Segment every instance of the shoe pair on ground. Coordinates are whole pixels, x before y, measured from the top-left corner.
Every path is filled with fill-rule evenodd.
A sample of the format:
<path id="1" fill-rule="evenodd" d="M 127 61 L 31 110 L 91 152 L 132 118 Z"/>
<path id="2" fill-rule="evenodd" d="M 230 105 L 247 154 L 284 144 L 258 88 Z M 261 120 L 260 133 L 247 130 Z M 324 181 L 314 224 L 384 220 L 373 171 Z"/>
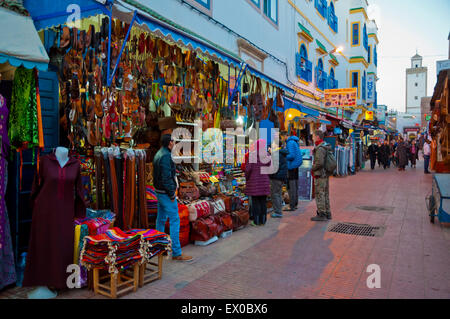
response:
<path id="1" fill-rule="evenodd" d="M 311 221 L 324 221 L 331 220 L 332 218 L 331 212 L 323 213 L 321 213 L 317 212 L 317 215 L 311 218 Z"/>

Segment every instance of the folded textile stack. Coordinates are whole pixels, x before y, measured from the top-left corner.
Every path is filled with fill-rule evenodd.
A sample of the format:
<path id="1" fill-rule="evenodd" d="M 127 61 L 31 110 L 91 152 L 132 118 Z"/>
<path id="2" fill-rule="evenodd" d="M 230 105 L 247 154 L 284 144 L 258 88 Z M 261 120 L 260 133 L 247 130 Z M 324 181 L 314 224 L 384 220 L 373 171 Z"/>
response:
<path id="1" fill-rule="evenodd" d="M 111 273 L 116 273 L 127 268 L 137 262 L 143 263 L 148 261 L 150 258 L 164 250 L 169 251 L 171 247 L 170 237 L 166 234 L 152 229 L 134 229 L 127 231 L 123 231 L 116 227 L 108 230 L 103 234 L 85 237 L 84 246 L 81 255 L 81 264 L 88 269 L 97 268 L 107 269 Z"/>
<path id="2" fill-rule="evenodd" d="M 158 203 L 155 190 L 153 186 L 147 185 L 146 188 L 146 194 L 147 206 L 147 210 L 148 214 L 157 214 L 157 203 Z"/>

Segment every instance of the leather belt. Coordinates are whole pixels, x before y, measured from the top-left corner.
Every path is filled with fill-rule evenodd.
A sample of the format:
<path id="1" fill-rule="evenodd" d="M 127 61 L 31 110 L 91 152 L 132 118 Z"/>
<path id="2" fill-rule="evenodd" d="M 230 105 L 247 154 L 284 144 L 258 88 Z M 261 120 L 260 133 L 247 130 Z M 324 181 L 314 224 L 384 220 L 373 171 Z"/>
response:
<path id="1" fill-rule="evenodd" d="M 149 227 L 148 222 L 148 216 L 146 202 L 146 170 L 145 172 L 146 152 L 140 150 L 138 159 L 139 159 L 138 173 L 139 183 L 139 198 L 140 208 L 139 206 L 140 214 L 140 226 L 146 229 Z"/>
<path id="2" fill-rule="evenodd" d="M 96 198 L 97 206 L 96 204 L 97 209 L 104 209 L 103 193 L 102 176 L 103 167 L 102 162 L 102 156 L 99 150 L 95 150 L 94 155 L 95 165 L 96 187 Z"/>

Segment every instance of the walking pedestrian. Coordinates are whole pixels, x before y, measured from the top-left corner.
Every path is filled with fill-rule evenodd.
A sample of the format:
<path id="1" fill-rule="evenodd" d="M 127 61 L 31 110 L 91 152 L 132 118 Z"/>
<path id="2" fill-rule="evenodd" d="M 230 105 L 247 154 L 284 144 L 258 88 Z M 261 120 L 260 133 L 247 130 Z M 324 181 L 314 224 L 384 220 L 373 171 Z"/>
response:
<path id="1" fill-rule="evenodd" d="M 396 167 L 398 166 L 398 160 L 396 156 L 396 146 L 397 146 L 396 142 L 392 141 L 391 142 L 391 160 L 395 168 Z"/>
<path id="2" fill-rule="evenodd" d="M 282 186 L 286 181 L 288 176 L 287 159 L 288 152 L 285 148 L 281 148 L 281 147 L 276 149 L 272 148 L 271 153 L 272 158 L 272 162 L 278 158 L 278 171 L 275 173 L 270 175 L 271 196 L 273 211 L 274 212 L 270 215 L 275 218 L 282 218 L 282 201 L 283 203 L 282 194 Z"/>
<path id="3" fill-rule="evenodd" d="M 424 144 L 423 148 L 424 166 L 424 173 L 426 174 L 430 174 L 429 169 L 428 171 L 430 161 L 431 151 L 431 141 L 427 139 L 426 138 Z"/>
<path id="4" fill-rule="evenodd" d="M 298 204 L 298 186 L 299 172 L 298 168 L 302 165 L 302 154 L 299 145 L 299 140 L 297 136 L 291 135 L 286 142 L 286 148 L 288 152 L 287 158 L 288 168 L 288 182 L 289 204 L 290 208 L 286 211 L 296 211 Z M 281 132 L 282 136 L 286 137 L 286 132 Z"/>
<path id="5" fill-rule="evenodd" d="M 316 204 L 317 208 L 317 215 L 311 218 L 312 221 L 325 221 L 332 218 L 329 200 L 329 177 L 325 170 L 325 163 L 328 150 L 331 151 L 331 146 L 323 141 L 324 136 L 322 131 L 316 130 L 313 135 L 313 139 L 315 146 L 313 152 L 314 160 L 312 168 L 312 173 L 314 177 L 315 197 Z"/>
<path id="6" fill-rule="evenodd" d="M 153 160 L 153 178 L 155 190 L 158 202 L 157 203 L 157 212 L 156 229 L 161 232 L 165 231 L 166 220 L 169 219 L 170 225 L 170 235 L 172 242 L 173 260 L 180 261 L 192 261 L 193 257 L 182 254 L 179 238 L 180 222 L 178 211 L 178 206 L 176 194 L 178 183 L 176 179 L 176 172 L 175 165 L 172 159 L 171 152 L 174 142 L 170 134 L 166 134 L 161 137 L 161 147 L 156 154 Z"/>
<path id="7" fill-rule="evenodd" d="M 368 149 L 368 152 L 370 160 L 371 169 L 373 170 L 375 167 L 378 151 L 378 147 L 375 143 L 371 143 Z"/>
<path id="8" fill-rule="evenodd" d="M 416 143 L 416 140 L 412 140 L 409 149 L 409 153 L 411 165 L 411 167 L 416 167 L 416 160 L 418 160 L 418 153 L 419 149 Z"/>
<path id="9" fill-rule="evenodd" d="M 408 148 L 406 142 L 405 143 L 402 137 L 400 137 L 399 140 L 396 150 L 397 155 L 398 159 L 398 166 L 399 166 L 398 170 L 401 171 L 405 171 L 405 168 L 408 164 Z"/>
<path id="10" fill-rule="evenodd" d="M 266 151 L 266 142 L 264 139 L 260 139 L 255 142 L 254 151 L 250 153 L 256 152 L 256 154 L 250 154 L 249 161 L 245 166 L 245 175 L 246 181 L 245 194 L 252 197 L 251 213 L 253 217 L 252 225 L 263 225 L 266 223 L 267 213 L 267 197 L 270 193 L 270 183 L 269 174 L 262 171 L 265 166 L 271 166 L 271 160 Z"/>
<path id="11" fill-rule="evenodd" d="M 382 156 L 380 152 L 381 148 L 382 145 L 380 141 L 378 141 L 377 144 L 378 151 L 377 152 L 377 161 L 380 168 L 382 164 Z"/>
<path id="12" fill-rule="evenodd" d="M 383 167 L 385 170 L 388 166 L 389 168 L 389 159 L 391 155 L 391 149 L 389 144 L 387 140 L 384 140 L 384 142 L 382 146 L 380 147 L 379 152 L 379 156 L 380 156 Z"/>

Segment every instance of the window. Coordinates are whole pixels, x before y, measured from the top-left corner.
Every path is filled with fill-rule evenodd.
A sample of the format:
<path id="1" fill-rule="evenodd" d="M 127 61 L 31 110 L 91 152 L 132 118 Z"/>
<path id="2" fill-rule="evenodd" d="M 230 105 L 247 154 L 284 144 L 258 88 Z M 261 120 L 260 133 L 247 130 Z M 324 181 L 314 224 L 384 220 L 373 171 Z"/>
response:
<path id="1" fill-rule="evenodd" d="M 366 98 L 366 72 L 364 71 L 362 79 L 362 99 L 365 100 Z"/>
<path id="2" fill-rule="evenodd" d="M 359 73 L 358 71 L 354 71 L 352 72 L 351 73 L 351 87 L 356 88 L 357 88 L 358 98 L 359 96 Z"/>
<path id="3" fill-rule="evenodd" d="M 418 85 L 418 83 L 415 83 L 416 88 Z"/>
<path id="4" fill-rule="evenodd" d="M 331 29 L 336 33 L 338 32 L 338 19 L 336 15 L 335 16 L 335 11 L 333 2 L 330 2 L 330 6 L 328 8 L 328 23 Z"/>
<path id="5" fill-rule="evenodd" d="M 312 63 L 308 60 L 308 56 L 306 47 L 303 43 L 302 45 L 301 43 L 300 52 L 296 54 L 296 75 L 305 81 L 310 82 L 312 81 Z"/>
<path id="6" fill-rule="evenodd" d="M 415 66 L 417 69 L 418 65 L 418 64 L 416 64 Z"/>
<path id="7" fill-rule="evenodd" d="M 359 23 L 353 23 L 352 26 L 352 46 L 356 46 L 359 45 Z"/>
<path id="8" fill-rule="evenodd" d="M 371 64 L 371 47 L 369 44 L 368 57 L 368 63 Z"/>
<path id="9" fill-rule="evenodd" d="M 315 0 L 315 7 L 319 13 L 323 18 L 326 18 L 327 12 L 327 0 Z"/>
<path id="10" fill-rule="evenodd" d="M 318 64 L 315 70 L 315 73 L 316 87 L 322 90 L 326 89 L 327 79 L 327 74 L 324 72 L 323 67 L 323 63 L 322 59 L 318 59 Z"/>
<path id="11" fill-rule="evenodd" d="M 368 36 L 367 31 L 366 24 L 364 24 L 363 31 L 363 45 L 366 50 L 368 50 Z"/>
<path id="12" fill-rule="evenodd" d="M 263 0 L 264 2 L 264 6 L 263 11 L 266 16 L 276 24 L 278 24 L 278 0 Z"/>
<path id="13" fill-rule="evenodd" d="M 415 100 L 418 100 L 418 96 L 415 96 Z"/>
<path id="14" fill-rule="evenodd" d="M 377 67 L 377 48 L 375 44 L 374 49 L 374 54 L 373 52 L 374 62 Z"/>
<path id="15" fill-rule="evenodd" d="M 248 0 L 250 1 L 256 6 L 259 8 L 260 8 L 260 0 Z"/>
<path id="16" fill-rule="evenodd" d="M 188 0 L 187 3 L 196 8 L 209 15 L 212 15 L 212 8 L 211 4 L 212 0 Z"/>
<path id="17" fill-rule="evenodd" d="M 338 82 L 339 81 L 335 80 L 335 73 L 333 68 L 331 68 L 330 71 L 328 88 L 331 89 L 337 89 L 338 87 Z"/>

